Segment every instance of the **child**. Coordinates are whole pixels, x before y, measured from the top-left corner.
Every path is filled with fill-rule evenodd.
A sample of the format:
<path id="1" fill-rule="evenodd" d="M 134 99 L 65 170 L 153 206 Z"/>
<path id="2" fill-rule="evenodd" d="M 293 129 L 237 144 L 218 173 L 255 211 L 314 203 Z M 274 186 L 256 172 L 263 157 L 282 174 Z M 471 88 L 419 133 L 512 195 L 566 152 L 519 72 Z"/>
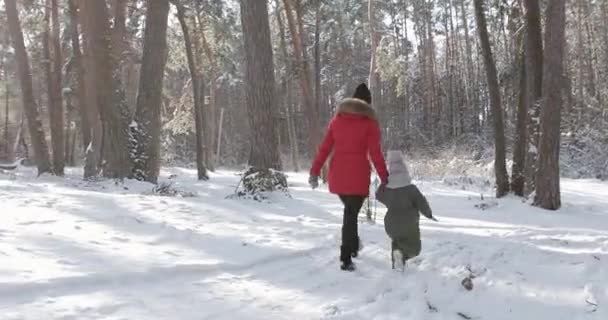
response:
<path id="1" fill-rule="evenodd" d="M 392 241 L 391 245 L 392 267 L 394 270 L 396 261 L 401 264 L 401 269 L 403 269 L 407 260 L 417 256 L 421 250 L 421 243 L 419 223 L 419 214 L 421 213 L 426 217 L 436 221 L 426 199 L 415 185 L 413 185 L 407 167 L 400 151 L 390 150 L 387 158 L 389 174 L 389 181 L 387 185 L 379 188 L 376 194 L 376 198 L 389 209 L 388 210 L 384 220 L 385 224 L 385 229 Z"/>

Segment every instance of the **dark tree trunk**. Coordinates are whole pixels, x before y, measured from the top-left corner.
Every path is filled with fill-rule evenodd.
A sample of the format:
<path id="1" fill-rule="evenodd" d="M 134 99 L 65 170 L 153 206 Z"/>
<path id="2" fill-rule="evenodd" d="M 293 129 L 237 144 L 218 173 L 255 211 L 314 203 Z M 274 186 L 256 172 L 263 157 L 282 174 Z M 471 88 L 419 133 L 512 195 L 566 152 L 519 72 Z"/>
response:
<path id="1" fill-rule="evenodd" d="M 543 90 L 544 94 L 540 117 L 541 129 L 539 148 L 538 169 L 536 192 L 534 204 L 545 209 L 556 210 L 561 207 L 560 188 L 559 154 L 560 148 L 560 130 L 562 99 L 562 83 L 565 43 L 565 0 L 551 0 L 546 10 L 546 23 L 545 42 L 546 48 L 544 58 L 544 77 Z"/>
<path id="2" fill-rule="evenodd" d="M 95 80 L 96 101 L 99 109 L 103 130 L 102 155 L 104 160 L 103 173 L 105 177 L 120 179 L 127 177 L 131 171 L 128 144 L 130 137 L 128 130 L 128 109 L 125 103 L 125 99 L 120 80 L 117 63 L 114 59 L 111 51 L 109 17 L 105 1 L 91 1 L 81 0 L 81 5 L 86 2 L 83 18 L 90 26 L 84 30 L 90 34 L 86 36 L 90 42 L 90 54 L 92 55 Z"/>
<path id="3" fill-rule="evenodd" d="M 2 68 L 3 66 L 5 84 L 4 109 L 4 151 L 7 161 L 13 161 L 13 156 L 10 151 L 9 132 L 9 120 L 10 98 L 10 87 L 8 62 L 6 51 L 2 56 Z M 6 41 L 5 43 L 7 49 L 10 44 L 10 39 L 8 33 L 5 36 Z"/>
<path id="4" fill-rule="evenodd" d="M 147 9 L 142 64 L 140 74 L 140 85 L 137 98 L 137 104 L 135 118 L 135 124 L 132 128 L 133 140 L 134 145 L 132 151 L 133 159 L 133 173 L 136 179 L 156 183 L 160 170 L 160 147 L 161 113 L 164 72 L 167 58 L 167 25 L 169 9 L 169 0 L 147 0 Z"/>
<path id="5" fill-rule="evenodd" d="M 34 97 L 32 81 L 32 75 L 30 67 L 28 54 L 25 48 L 24 41 L 17 8 L 15 0 L 4 0 L 9 30 L 17 62 L 17 66 L 22 94 L 23 106 L 27 119 L 31 142 L 34 149 L 36 163 L 39 175 L 52 171 L 48 147 L 46 143 L 44 131 L 42 125 L 40 114 Z"/>
<path id="6" fill-rule="evenodd" d="M 80 116 L 80 125 L 81 129 L 83 149 L 86 150 L 91 142 L 91 126 L 88 118 L 87 103 L 85 80 L 85 75 L 82 54 L 80 44 L 80 37 L 78 28 L 79 22 L 78 9 L 76 4 L 76 0 L 69 0 L 70 31 L 72 52 L 72 61 L 75 71 L 77 83 L 77 90 L 76 94 L 78 107 Z"/>
<path id="7" fill-rule="evenodd" d="M 199 15 L 198 17 L 201 43 L 206 57 L 209 63 L 209 100 L 208 113 L 206 117 L 207 122 L 205 123 L 206 131 L 208 132 L 206 136 L 207 138 L 206 143 L 209 149 L 208 156 L 208 164 L 209 170 L 214 171 L 215 165 L 220 159 L 214 156 L 213 151 L 217 148 L 216 143 L 219 143 L 218 140 L 219 135 L 217 130 L 218 126 L 218 111 L 217 98 L 218 88 L 217 81 L 218 73 L 216 60 L 213 52 L 207 40 L 204 29 L 203 20 Z"/>
<path id="8" fill-rule="evenodd" d="M 53 163 L 55 175 L 64 175 L 64 170 L 66 157 L 64 145 L 65 135 L 64 115 L 63 96 L 62 90 L 63 86 L 62 73 L 63 60 L 62 57 L 61 38 L 59 16 L 58 0 L 51 0 L 51 8 L 52 30 L 51 35 L 53 75 L 53 99 L 56 101 L 52 104 L 56 109 L 51 115 L 51 133 L 53 141 Z"/>
<path id="9" fill-rule="evenodd" d="M 97 76 L 95 72 L 95 57 L 92 51 L 92 44 L 91 21 L 86 19 L 87 7 L 92 2 L 72 0 L 74 4 L 78 3 L 79 11 L 77 17 L 82 30 L 83 38 L 83 49 L 82 64 L 84 75 L 82 81 L 79 79 L 79 85 L 84 87 L 79 94 L 79 98 L 82 98 L 82 93 L 84 93 L 84 100 L 81 105 L 81 109 L 86 115 L 87 120 L 90 127 L 90 142 L 85 149 L 85 155 L 84 178 L 89 179 L 96 177 L 100 172 L 102 165 L 103 127 L 101 122 L 99 105 L 97 99 Z"/>
<path id="10" fill-rule="evenodd" d="M 381 107 L 382 103 L 381 98 L 381 81 L 380 74 L 377 69 L 377 54 L 376 54 L 379 44 L 381 36 L 376 27 L 376 20 L 373 2 L 375 0 L 368 0 L 368 21 L 370 30 L 371 48 L 371 55 L 369 77 L 369 86 L 372 93 L 372 104 L 375 105 L 381 120 L 383 119 L 382 114 L 384 113 Z"/>
<path id="11" fill-rule="evenodd" d="M 509 191 L 509 181 L 506 166 L 506 151 L 504 131 L 503 114 L 500 97 L 500 90 L 497 76 L 497 72 L 488 35 L 483 3 L 483 0 L 474 0 L 474 4 L 478 30 L 485 67 L 490 96 L 490 100 L 494 129 L 495 151 L 495 159 L 494 166 L 496 178 L 496 197 L 504 197 Z"/>
<path id="12" fill-rule="evenodd" d="M 47 90 L 47 100 L 49 108 L 53 166 L 55 174 L 61 176 L 64 174 L 65 160 L 65 141 L 63 104 L 61 79 L 62 67 L 61 48 L 59 36 L 59 26 L 58 17 L 57 0 L 46 0 L 44 22 L 45 26 L 45 30 L 43 34 L 43 51 Z"/>
<path id="13" fill-rule="evenodd" d="M 543 65 L 543 52 L 542 43 L 541 16 L 539 0 L 524 0 L 526 28 L 526 41 L 525 48 L 527 83 L 527 101 L 528 123 L 528 142 L 526 146 L 527 153 L 526 160 L 526 186 L 525 190 L 526 194 L 530 194 L 535 188 L 536 167 L 538 154 L 540 100 L 542 95 Z"/>
<path id="14" fill-rule="evenodd" d="M 310 132 L 309 149 L 311 156 L 315 154 L 317 148 L 321 141 L 321 127 L 319 121 L 319 111 L 315 106 L 313 99 L 313 93 L 311 89 L 310 73 L 309 72 L 305 57 L 305 53 L 302 40 L 302 34 L 297 30 L 296 19 L 292 10 L 293 6 L 291 0 L 284 0 L 285 9 L 288 25 L 292 38 L 294 53 L 297 66 L 297 73 L 300 81 L 300 85 L 302 93 L 302 98 L 304 102 Z"/>
<path id="15" fill-rule="evenodd" d="M 299 162 L 299 148 L 297 140 L 296 125 L 293 116 L 293 99 L 292 88 L 293 88 L 291 76 L 294 68 L 290 62 L 285 35 L 285 30 L 282 16 L 280 8 L 280 0 L 276 0 L 276 14 L 279 30 L 281 52 L 285 61 L 287 73 L 284 86 L 286 93 L 285 109 L 287 121 L 288 133 L 292 162 L 294 171 L 296 172 L 300 171 Z"/>
<path id="16" fill-rule="evenodd" d="M 464 30 L 465 37 L 466 69 L 466 91 L 467 99 L 468 103 L 473 104 L 472 112 L 473 114 L 471 118 L 473 125 L 473 132 L 478 133 L 480 132 L 479 117 L 480 112 L 479 107 L 478 101 L 475 94 L 473 94 L 474 90 L 474 75 L 475 73 L 473 65 L 473 56 L 470 36 L 469 33 L 469 28 L 467 16 L 467 12 L 465 4 L 465 0 L 460 0 L 461 17 Z"/>
<path id="17" fill-rule="evenodd" d="M 528 132 L 527 131 L 527 78 L 525 60 L 525 53 L 523 53 L 520 60 L 519 98 L 517 112 L 516 136 L 514 144 L 513 155 L 512 175 L 511 188 L 514 194 L 521 197 L 525 196 L 525 169 Z"/>
<path id="18" fill-rule="evenodd" d="M 182 4 L 177 1 L 172 2 L 176 5 L 178 18 L 182 30 L 191 79 L 193 92 L 196 144 L 196 159 L 198 175 L 198 180 L 208 180 L 209 178 L 205 164 L 205 154 L 207 150 L 205 148 L 205 142 L 203 134 L 204 130 L 203 125 L 204 121 L 203 116 L 201 93 L 201 78 L 198 73 L 192 48 L 192 40 L 190 36 L 188 25 L 186 19 L 185 9 Z"/>
<path id="19" fill-rule="evenodd" d="M 321 20 L 321 1 L 317 0 L 316 3 L 315 29 L 314 56 L 314 71 L 315 103 L 317 110 L 321 110 L 321 52 L 320 48 Z"/>
<path id="20" fill-rule="evenodd" d="M 241 0 L 241 18 L 243 30 L 246 69 L 245 86 L 248 116 L 252 130 L 250 134 L 251 148 L 250 152 L 249 165 L 256 170 L 276 169 L 281 171 L 281 164 L 278 149 L 278 140 L 274 124 L 278 118 L 276 109 L 274 68 L 273 55 L 271 43 L 268 12 L 266 1 Z"/>

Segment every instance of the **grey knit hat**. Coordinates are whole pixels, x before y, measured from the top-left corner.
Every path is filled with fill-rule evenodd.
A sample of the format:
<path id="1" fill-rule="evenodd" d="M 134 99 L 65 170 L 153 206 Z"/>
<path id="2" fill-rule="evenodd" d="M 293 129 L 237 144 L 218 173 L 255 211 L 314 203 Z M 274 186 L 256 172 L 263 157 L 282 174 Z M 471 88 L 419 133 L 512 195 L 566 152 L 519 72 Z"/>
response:
<path id="1" fill-rule="evenodd" d="M 402 154 L 401 151 L 395 150 L 389 150 L 388 153 L 387 158 L 389 174 L 389 181 L 387 187 L 392 189 L 399 188 L 411 185 L 412 183 L 410 174 Z"/>

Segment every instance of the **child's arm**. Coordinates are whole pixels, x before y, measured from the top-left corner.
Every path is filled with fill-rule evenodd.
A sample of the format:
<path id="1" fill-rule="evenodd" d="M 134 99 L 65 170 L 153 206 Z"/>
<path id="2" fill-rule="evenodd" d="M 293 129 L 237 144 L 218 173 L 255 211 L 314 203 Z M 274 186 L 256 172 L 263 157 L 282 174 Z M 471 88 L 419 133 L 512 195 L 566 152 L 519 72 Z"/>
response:
<path id="1" fill-rule="evenodd" d="M 389 206 L 387 205 L 386 192 L 386 188 L 383 186 L 382 186 L 378 188 L 375 195 L 377 200 L 386 206 Z"/>
<path id="2" fill-rule="evenodd" d="M 433 217 L 432 211 L 428 202 L 424 195 L 421 193 L 419 189 L 415 186 L 415 199 L 414 203 L 416 207 L 422 214 L 423 215 L 429 219 L 433 220 L 437 220 Z"/>

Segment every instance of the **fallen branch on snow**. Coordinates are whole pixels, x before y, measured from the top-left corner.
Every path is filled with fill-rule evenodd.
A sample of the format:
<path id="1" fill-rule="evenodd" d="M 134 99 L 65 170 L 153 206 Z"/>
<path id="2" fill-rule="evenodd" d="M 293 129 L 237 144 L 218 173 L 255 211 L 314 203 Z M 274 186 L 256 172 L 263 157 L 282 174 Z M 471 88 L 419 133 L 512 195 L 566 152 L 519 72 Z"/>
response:
<path id="1" fill-rule="evenodd" d="M 11 164 L 0 164 L 0 169 L 5 170 L 14 170 L 21 166 L 23 162 L 26 159 L 22 158 L 17 160 Z"/>

